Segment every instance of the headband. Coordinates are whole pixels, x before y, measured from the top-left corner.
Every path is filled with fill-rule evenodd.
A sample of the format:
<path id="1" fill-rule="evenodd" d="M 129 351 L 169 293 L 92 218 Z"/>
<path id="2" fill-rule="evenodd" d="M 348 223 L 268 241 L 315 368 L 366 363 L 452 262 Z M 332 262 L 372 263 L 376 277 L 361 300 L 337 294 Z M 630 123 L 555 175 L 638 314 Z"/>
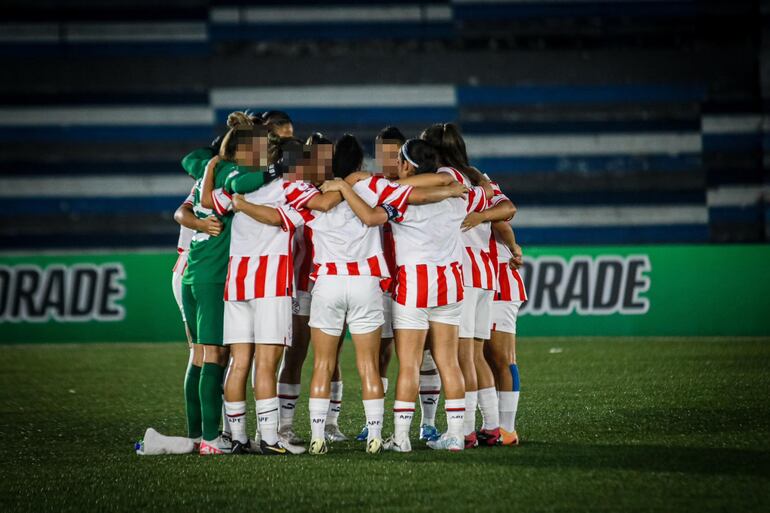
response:
<path id="1" fill-rule="evenodd" d="M 401 146 L 400 151 L 404 159 L 415 167 L 416 169 L 420 167 L 416 162 L 411 159 L 407 153 L 407 149 L 406 151 L 407 146 L 412 141 L 407 141 Z"/>

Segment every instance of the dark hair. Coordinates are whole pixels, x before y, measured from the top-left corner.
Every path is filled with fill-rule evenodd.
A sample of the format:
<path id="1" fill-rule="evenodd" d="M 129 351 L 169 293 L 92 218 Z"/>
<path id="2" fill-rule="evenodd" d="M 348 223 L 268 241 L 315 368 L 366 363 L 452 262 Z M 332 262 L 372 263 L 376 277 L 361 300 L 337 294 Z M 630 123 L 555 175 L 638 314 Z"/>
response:
<path id="1" fill-rule="evenodd" d="M 335 143 L 332 164 L 334 177 L 345 178 L 351 173 L 360 170 L 362 166 L 364 157 L 364 152 L 362 147 L 358 140 L 352 134 L 345 134 Z"/>
<path id="2" fill-rule="evenodd" d="M 293 137 L 273 137 L 271 142 L 270 155 L 273 163 L 281 161 L 284 166 L 289 167 L 293 167 L 299 164 L 305 156 L 305 146 L 300 139 Z"/>
<path id="3" fill-rule="evenodd" d="M 380 131 L 376 137 L 376 141 L 397 141 L 402 145 L 406 140 L 406 139 L 402 132 L 397 128 L 393 126 L 387 126 Z"/>
<path id="4" fill-rule="evenodd" d="M 319 132 L 315 132 L 309 136 L 305 142 L 306 145 L 330 144 L 333 144 L 333 142 L 327 138 L 323 136 L 323 134 Z"/>
<path id="5" fill-rule="evenodd" d="M 470 180 L 473 185 L 478 186 L 483 180 L 483 175 L 469 164 L 465 143 L 458 127 L 452 123 L 444 123 L 442 124 L 435 124 L 424 130 L 421 135 L 421 138 L 434 146 L 438 151 L 441 164 L 457 169 L 466 175 Z"/>
<path id="6" fill-rule="evenodd" d="M 286 112 L 275 110 L 266 111 L 261 114 L 262 123 L 267 126 L 271 129 L 275 127 L 279 127 L 288 124 L 292 124 L 292 121 L 290 117 Z"/>
<path id="7" fill-rule="evenodd" d="M 228 117 L 227 125 L 231 128 L 223 138 L 220 147 L 220 157 L 225 160 L 233 161 L 238 144 L 247 142 L 256 137 L 266 137 L 268 133 L 267 129 L 261 125 L 254 125 L 250 117 L 246 114 L 242 112 L 233 112 Z"/>
<path id="8" fill-rule="evenodd" d="M 437 168 L 437 162 L 438 156 L 434 147 L 426 141 L 419 139 L 411 139 L 404 142 L 400 149 L 402 158 L 415 166 L 416 174 L 431 173 L 435 172 Z"/>

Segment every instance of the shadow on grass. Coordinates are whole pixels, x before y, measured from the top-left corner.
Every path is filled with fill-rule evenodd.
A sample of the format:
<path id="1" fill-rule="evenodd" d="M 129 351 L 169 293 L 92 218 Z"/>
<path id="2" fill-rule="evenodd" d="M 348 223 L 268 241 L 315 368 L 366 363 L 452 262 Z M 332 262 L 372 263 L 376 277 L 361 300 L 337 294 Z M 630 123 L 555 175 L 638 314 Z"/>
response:
<path id="1" fill-rule="evenodd" d="M 479 448 L 460 454 L 437 453 L 419 446 L 409 455 L 385 454 L 380 456 L 379 461 L 402 461 L 416 464 L 431 463 L 444 463 L 510 467 L 525 467 L 551 469 L 570 468 L 592 470 L 608 469 L 633 471 L 717 475 L 738 475 L 767 477 L 770 473 L 770 451 L 729 448 L 693 448 L 646 445 L 609 445 L 528 441 L 523 446 L 515 448 Z M 354 451 L 350 448 L 337 447 L 323 458 L 330 460 L 340 460 L 359 459 L 359 450 Z"/>
<path id="2" fill-rule="evenodd" d="M 770 452 L 750 449 L 722 448 L 698 448 L 670 447 L 650 445 L 611 445 L 556 443 L 529 441 L 523 446 L 513 449 L 516 453 L 505 459 L 495 458 L 488 463 L 495 465 L 558 468 L 609 469 L 647 472 L 679 472 L 692 474 L 770 476 Z M 497 451 L 505 448 L 486 449 Z"/>

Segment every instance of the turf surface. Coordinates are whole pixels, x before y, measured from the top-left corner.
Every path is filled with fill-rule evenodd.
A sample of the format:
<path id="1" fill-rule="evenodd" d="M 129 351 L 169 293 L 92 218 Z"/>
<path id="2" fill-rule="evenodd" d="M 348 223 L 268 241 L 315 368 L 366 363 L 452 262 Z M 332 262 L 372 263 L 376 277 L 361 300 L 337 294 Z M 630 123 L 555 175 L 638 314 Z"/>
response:
<path id="1" fill-rule="evenodd" d="M 138 457 L 133 452 L 133 443 L 149 425 L 165 433 L 183 434 L 182 376 L 187 352 L 182 344 L 145 345 L 5 346 L 0 349 L 0 511 L 223 511 L 232 506 L 234 511 L 478 511 L 770 511 L 770 339 L 521 339 L 519 353 L 523 389 L 518 426 L 524 444 L 516 448 L 477 449 L 459 454 L 436 453 L 415 440 L 413 453 L 367 456 L 358 442 L 335 444 L 326 457 L 203 457 L 196 456 Z M 353 436 L 364 420 L 350 346 L 344 354 L 345 395 L 340 423 L 344 432 Z M 305 388 L 295 424 L 309 434 Z M 392 428 L 392 417 L 386 412 L 386 434 Z M 386 406 L 393 406 L 391 389 Z"/>

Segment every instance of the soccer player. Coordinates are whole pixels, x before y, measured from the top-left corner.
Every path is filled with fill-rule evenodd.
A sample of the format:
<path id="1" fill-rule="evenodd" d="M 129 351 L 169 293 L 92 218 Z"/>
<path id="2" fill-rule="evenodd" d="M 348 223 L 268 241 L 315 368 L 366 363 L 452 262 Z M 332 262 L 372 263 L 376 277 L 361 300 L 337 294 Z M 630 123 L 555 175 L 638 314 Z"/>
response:
<path id="1" fill-rule="evenodd" d="M 284 441 L 294 445 L 304 442 L 293 430 L 293 420 L 300 394 L 302 369 L 307 353 L 310 337 L 309 319 L 312 287 L 314 282 L 310 278 L 312 270 L 313 250 L 313 229 L 306 224 L 296 229 L 294 240 L 294 253 L 295 297 L 293 301 L 293 312 L 292 345 L 285 350 L 278 381 L 278 394 L 280 405 L 279 437 Z M 313 133 L 304 144 L 311 147 L 311 157 L 306 169 L 310 177 L 310 182 L 317 186 L 332 176 L 333 143 L 319 133 Z M 331 422 L 326 425 L 326 437 L 331 441 L 341 441 L 347 438 L 339 430 L 337 420 L 341 405 L 342 383 L 340 379 L 339 364 L 336 365 L 332 386 L 334 403 L 329 404 Z"/>
<path id="2" fill-rule="evenodd" d="M 492 311 L 492 321 L 491 340 L 485 344 L 485 354 L 494 371 L 499 399 L 500 441 L 501 445 L 519 445 L 519 439 L 515 427 L 515 422 L 518 405 L 520 384 L 515 348 L 516 344 L 516 331 L 518 311 L 527 298 L 523 281 L 518 271 L 523 264 L 521 247 L 516 243 L 516 239 L 509 220 L 492 223 L 492 236 L 490 240 L 490 254 L 497 265 L 497 282 Z M 490 205 L 507 199 L 494 182 L 495 192 Z"/>
<path id="3" fill-rule="evenodd" d="M 226 344 L 240 347 L 233 355 L 249 354 L 247 347 L 253 345 L 255 381 L 254 390 L 260 439 L 260 453 L 264 455 L 277 455 L 303 452 L 303 449 L 281 441 L 278 436 L 279 400 L 277 394 L 276 371 L 285 347 L 292 344 L 292 320 L 293 270 L 292 239 L 297 227 L 303 221 L 296 210 L 306 206 L 323 212 L 342 200 L 339 194 L 321 195 L 311 184 L 304 182 L 303 169 L 307 159 L 300 141 L 286 137 L 281 143 L 282 163 L 288 167 L 287 174 L 246 195 L 232 194 L 225 190 L 215 188 L 213 195 L 217 211 L 233 209 L 238 212 L 238 224 L 234 225 L 233 244 L 230 255 L 229 276 L 225 291 L 225 308 L 224 339 Z M 245 414 L 245 401 L 231 401 L 228 394 L 228 418 L 242 418 Z M 245 444 L 247 440 L 243 422 L 233 422 L 233 439 Z M 277 222 L 263 222 L 260 211 L 268 211 L 271 216 L 277 216 Z M 240 363 L 243 376 L 248 372 L 248 363 Z M 245 379 L 238 378 L 238 391 L 245 383 Z M 230 373 L 225 393 L 230 391 Z"/>
<path id="4" fill-rule="evenodd" d="M 491 234 L 490 222 L 510 218 L 513 214 L 513 204 L 509 201 L 501 201 L 482 216 L 483 222 L 471 225 L 464 220 L 462 238 L 464 246 L 463 261 L 463 279 L 465 290 L 459 334 L 460 340 L 460 364 L 463 370 L 466 389 L 465 448 L 475 448 L 479 442 L 475 427 L 475 411 L 478 404 L 485 422 L 481 431 L 485 445 L 495 445 L 499 436 L 498 399 L 494 384 L 494 376 L 484 356 L 484 341 L 490 338 L 492 306 L 495 280 L 495 268 L 489 253 L 489 241 Z M 437 148 L 443 167 L 438 171 L 452 174 L 459 181 L 468 187 L 483 185 L 488 196 L 484 201 L 491 197 L 493 192 L 488 179 L 469 165 L 465 144 L 458 128 L 453 123 L 435 124 L 425 130 L 421 137 Z"/>
<path id="5" fill-rule="evenodd" d="M 220 452 L 219 447 L 226 448 L 219 431 L 222 406 L 222 379 L 228 354 L 222 343 L 222 330 L 224 307 L 222 297 L 227 267 L 231 216 L 218 216 L 210 209 L 201 204 L 202 177 L 208 163 L 220 151 L 216 146 L 195 150 L 183 158 L 182 166 L 196 181 L 189 197 L 176 211 L 174 217 L 179 224 L 195 231 L 190 244 L 186 268 L 182 281 L 182 299 L 184 314 L 187 320 L 192 343 L 202 348 L 202 358 L 198 361 L 194 355 L 188 367 L 185 382 L 185 394 L 187 410 L 188 436 L 195 439 L 202 438 L 199 448 L 200 454 L 211 454 Z M 215 164 L 223 169 L 221 176 L 225 176 L 234 165 L 223 160 Z"/>
<path id="6" fill-rule="evenodd" d="M 383 446 L 387 449 L 400 452 L 411 452 L 409 433 L 418 389 L 419 373 L 428 330 L 432 330 L 431 349 L 445 388 L 448 431 L 439 440 L 427 442 L 430 448 L 460 452 L 464 448 L 463 425 L 465 407 L 465 386 L 458 360 L 458 328 L 462 311 L 463 287 L 461 272 L 462 246 L 460 239 L 460 226 L 467 212 L 486 209 L 486 193 L 477 186 L 469 190 L 457 181 L 453 183 L 458 196 L 468 190 L 468 198 L 453 197 L 431 204 L 407 207 L 399 194 L 383 199 L 379 206 L 373 207 L 361 199 L 352 188 L 341 186 L 343 195 L 355 213 L 366 224 L 372 227 L 392 220 L 398 269 L 394 294 L 393 317 L 396 351 L 400 362 L 394 408 L 395 433 Z M 408 140 L 401 148 L 399 158 L 399 177 L 426 174 L 436 176 L 437 154 L 431 145 L 421 140 Z"/>

